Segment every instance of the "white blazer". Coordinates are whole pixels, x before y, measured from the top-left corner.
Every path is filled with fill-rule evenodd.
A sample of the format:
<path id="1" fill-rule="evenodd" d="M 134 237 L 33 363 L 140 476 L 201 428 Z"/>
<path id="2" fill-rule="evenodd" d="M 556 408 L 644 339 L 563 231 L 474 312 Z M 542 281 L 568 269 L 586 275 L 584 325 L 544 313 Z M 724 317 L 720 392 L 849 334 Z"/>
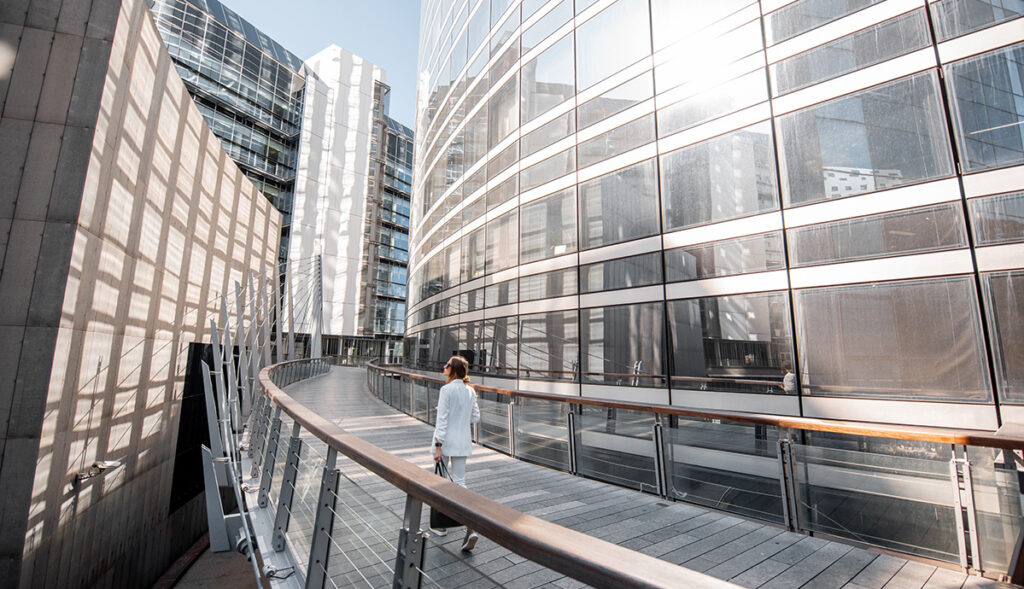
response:
<path id="1" fill-rule="evenodd" d="M 442 443 L 442 455 L 461 457 L 470 455 L 472 446 L 470 424 L 479 422 L 480 414 L 475 391 L 461 380 L 455 380 L 441 387 L 437 408 L 436 424 L 433 439 Z"/>

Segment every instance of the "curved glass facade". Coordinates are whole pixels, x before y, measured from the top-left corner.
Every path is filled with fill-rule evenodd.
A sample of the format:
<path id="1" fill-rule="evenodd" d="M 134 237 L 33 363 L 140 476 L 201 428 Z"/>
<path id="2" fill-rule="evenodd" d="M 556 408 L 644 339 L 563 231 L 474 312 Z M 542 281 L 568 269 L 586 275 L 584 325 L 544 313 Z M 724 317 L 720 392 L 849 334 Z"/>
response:
<path id="1" fill-rule="evenodd" d="M 406 353 L 410 367 L 436 371 L 452 351 L 465 354 L 484 378 L 525 390 L 703 408 L 982 428 L 1024 418 L 1024 370 L 1019 342 L 1024 340 L 1024 28 L 1019 6 L 996 0 L 887 1 L 731 0 L 713 3 L 672 0 L 451 0 L 423 4 Z"/>

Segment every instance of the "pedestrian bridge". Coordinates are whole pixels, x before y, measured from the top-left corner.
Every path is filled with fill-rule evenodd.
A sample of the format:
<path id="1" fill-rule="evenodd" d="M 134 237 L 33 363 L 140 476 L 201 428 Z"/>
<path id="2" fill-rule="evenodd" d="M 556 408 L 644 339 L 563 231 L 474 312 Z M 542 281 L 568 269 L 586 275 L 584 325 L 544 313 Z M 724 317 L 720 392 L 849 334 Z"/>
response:
<path id="1" fill-rule="evenodd" d="M 430 422 L 439 384 L 430 378 L 394 369 L 333 366 L 319 358 L 265 367 L 240 449 L 212 461 L 229 471 L 220 476 L 242 481 L 239 491 L 253 526 L 227 526 L 224 539 L 258 547 L 253 569 L 259 583 L 283 587 L 802 587 L 993 587 L 1005 585 L 978 575 L 977 567 L 943 566 L 935 560 L 910 559 L 865 547 L 868 542 L 811 535 L 808 507 L 786 496 L 796 486 L 809 487 L 814 477 L 843 475 L 838 453 L 810 464 L 802 449 L 767 441 L 745 455 L 781 465 L 782 480 L 773 490 L 741 471 L 709 483 L 714 453 L 694 454 L 703 467 L 682 472 L 680 456 L 666 457 L 658 448 L 702 446 L 679 436 L 679 424 L 656 416 L 652 425 L 629 410 L 599 405 L 600 419 L 588 417 L 593 407 L 578 406 L 566 413 L 543 404 L 559 400 L 514 398 L 513 393 L 479 386 L 483 419 L 477 436 L 487 447 L 476 447 L 467 470 L 468 491 L 432 475 Z M 972 486 L 969 471 L 946 459 L 946 475 L 919 474 L 922 458 L 871 465 L 879 457 L 861 451 L 858 471 L 883 489 L 874 503 L 851 490 L 829 513 L 841 518 L 832 525 L 849 529 L 843 508 L 860 510 L 860 520 L 883 520 L 878 514 L 907 504 L 893 501 L 909 490 L 934 494 L 936 479 L 946 486 L 948 508 L 916 513 L 918 544 L 902 552 L 949 551 L 953 561 L 964 551 L 969 562 L 983 563 L 986 547 L 993 563 L 1013 552 L 1013 541 L 997 544 L 991 539 L 1008 535 L 989 518 L 976 522 L 990 486 Z M 440 537 L 425 532 L 430 505 L 471 524 L 483 537 L 472 554 L 460 553 L 461 529 Z M 737 434 L 721 421 L 703 419 L 704 451 Z M 778 501 L 786 505 L 778 522 L 765 515 Z M 945 538 L 943 524 L 953 525 L 961 540 Z M 847 487 L 863 486 L 865 481 L 846 472 Z M 940 519 L 960 516 L 960 527 Z M 972 441 L 950 438 L 950 447 Z M 211 543 L 217 544 L 214 524 L 211 518 Z M 909 537 L 891 529 L 898 542 Z M 979 509 L 964 503 L 977 497 Z M 918 477 L 915 487 L 901 478 Z M 618 437 L 635 442 L 612 445 Z"/>

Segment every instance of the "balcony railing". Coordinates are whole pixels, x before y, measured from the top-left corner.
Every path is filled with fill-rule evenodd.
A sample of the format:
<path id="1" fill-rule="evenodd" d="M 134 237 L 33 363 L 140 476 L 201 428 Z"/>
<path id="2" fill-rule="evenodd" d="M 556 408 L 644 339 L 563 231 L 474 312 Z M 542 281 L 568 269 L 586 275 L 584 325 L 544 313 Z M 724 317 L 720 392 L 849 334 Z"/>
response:
<path id="1" fill-rule="evenodd" d="M 335 587 L 349 584 L 402 587 L 439 586 L 424 568 L 428 540 L 420 520 L 423 504 L 445 512 L 482 535 L 522 557 L 595 587 L 674 587 L 723 588 L 735 585 L 519 512 L 455 484 L 383 450 L 346 431 L 282 391 L 284 386 L 327 373 L 330 364 L 342 359 L 309 359 L 286 362 L 264 368 L 259 374 L 259 385 L 248 425 L 252 476 L 258 476 L 258 507 L 249 513 L 255 521 L 272 516 L 269 545 L 261 544 L 265 563 L 277 552 L 290 555 L 291 570 L 270 567 L 271 579 L 294 576 L 306 587 Z M 381 503 L 398 492 L 405 496 L 405 507 L 402 519 Z M 442 560 L 444 568 L 458 567 L 461 561 L 457 554 Z M 481 581 L 491 581 L 464 562 L 466 580 L 479 573 Z M 352 467 L 339 468 L 342 456 L 362 467 L 357 474 Z M 391 377 L 376 368 L 369 373 L 383 382 Z"/>
<path id="2" fill-rule="evenodd" d="M 992 432 L 852 422 L 748 413 L 719 412 L 527 392 L 474 384 L 482 413 L 477 442 L 514 457 L 658 495 L 781 524 L 794 531 L 835 536 L 859 543 L 959 565 L 965 571 L 1022 582 L 1022 515 L 1018 468 L 1024 437 L 1018 432 Z M 438 395 L 443 380 L 399 367 L 369 364 L 367 376 L 371 391 L 385 402 L 427 423 L 434 423 Z"/>

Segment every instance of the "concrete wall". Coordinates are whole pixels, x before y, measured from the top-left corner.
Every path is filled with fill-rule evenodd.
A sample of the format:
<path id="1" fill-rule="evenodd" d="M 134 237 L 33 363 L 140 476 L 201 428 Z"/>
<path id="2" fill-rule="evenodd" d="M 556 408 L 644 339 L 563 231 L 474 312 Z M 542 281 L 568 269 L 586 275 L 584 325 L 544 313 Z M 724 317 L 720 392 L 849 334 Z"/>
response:
<path id="1" fill-rule="evenodd" d="M 220 293 L 233 292 L 233 281 L 274 263 L 281 218 L 228 158 L 198 113 L 171 64 L 143 0 L 7 0 L 0 4 L 0 279 L 0 489 L 0 587 L 148 586 L 206 529 L 202 495 L 169 515 L 169 500 L 187 344 L 202 338 Z M 73 475 L 98 460 L 119 460 L 124 465 L 72 487 Z"/>
<path id="2" fill-rule="evenodd" d="M 384 72 L 375 65 L 337 46 L 330 46 L 305 62 L 315 75 L 307 77 L 307 82 L 288 258 L 296 302 L 296 332 L 312 333 L 313 329 L 301 312 L 304 293 L 308 293 L 309 273 L 312 257 L 322 255 L 324 335 L 356 335 L 357 329 L 361 264 L 365 251 L 364 220 L 370 157 L 374 80 L 384 81 Z"/>

